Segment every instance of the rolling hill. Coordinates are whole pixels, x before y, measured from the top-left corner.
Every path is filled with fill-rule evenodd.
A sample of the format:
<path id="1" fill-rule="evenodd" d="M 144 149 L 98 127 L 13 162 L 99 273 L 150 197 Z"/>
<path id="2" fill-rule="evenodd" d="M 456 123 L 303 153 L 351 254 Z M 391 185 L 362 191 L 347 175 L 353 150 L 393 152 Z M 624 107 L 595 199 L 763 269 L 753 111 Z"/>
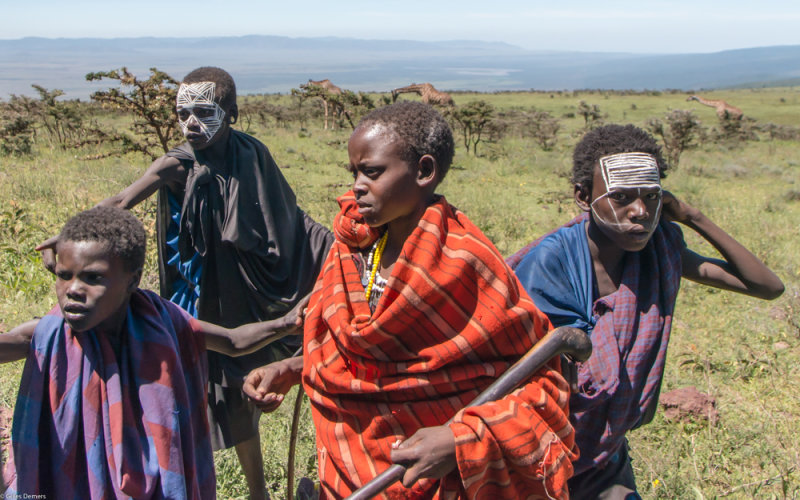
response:
<path id="1" fill-rule="evenodd" d="M 196 38 L 167 38 L 63 39 L 29 38 L 0 41 L 0 99 L 15 94 L 35 95 L 31 83 L 64 90 L 68 97 L 86 99 L 94 89 L 109 87 L 103 82 L 85 82 L 85 73 L 125 67 L 145 77 L 149 68 L 156 67 L 180 79 L 187 71 L 202 65 L 218 65 L 232 73 L 242 94 L 286 92 L 309 79 L 329 78 L 343 88 L 367 91 L 383 91 L 413 82 L 431 82 L 439 89 L 485 91 L 519 90 L 628 89 L 638 90 L 697 89 L 800 84 L 800 46 L 777 46 L 693 54 L 652 54 L 533 51 L 502 43 L 467 41 L 424 42 L 403 40 L 367 40 L 344 38 L 296 38 L 253 35 L 238 37 Z"/>

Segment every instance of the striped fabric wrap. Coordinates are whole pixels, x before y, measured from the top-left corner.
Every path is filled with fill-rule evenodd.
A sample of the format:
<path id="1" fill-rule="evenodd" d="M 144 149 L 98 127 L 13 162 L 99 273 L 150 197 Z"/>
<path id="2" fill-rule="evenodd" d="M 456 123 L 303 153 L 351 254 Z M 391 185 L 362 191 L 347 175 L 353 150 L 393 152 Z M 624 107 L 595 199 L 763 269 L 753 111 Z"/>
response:
<path id="1" fill-rule="evenodd" d="M 657 408 L 676 299 L 681 279 L 681 257 L 685 244 L 680 228 L 676 223 L 661 221 L 644 249 L 626 253 L 618 290 L 598 299 L 588 238 L 585 226 L 589 216 L 585 213 L 530 245 L 508 259 L 534 302 L 555 326 L 570 326 L 583 329 L 591 336 L 593 350 L 591 357 L 578 365 L 578 392 L 570 397 L 570 419 L 575 429 L 581 457 L 573 463 L 576 474 L 606 466 L 626 443 L 626 432 L 650 421 Z"/>
<path id="2" fill-rule="evenodd" d="M 303 385 L 311 400 L 316 430 L 322 498 L 343 498 L 390 466 L 391 443 L 407 438 L 423 427 L 442 425 L 455 415 L 451 428 L 455 437 L 458 468 L 440 481 L 422 480 L 410 491 L 398 483 L 384 492 L 384 498 L 567 498 L 566 485 L 577 451 L 567 413 L 569 390 L 560 373 L 559 360 L 553 360 L 520 389 L 498 401 L 460 411 L 547 332 L 551 324 L 533 304 L 496 249 L 472 222 L 440 197 L 428 207 L 418 225 L 406 241 L 374 313 L 370 313 L 361 282 L 362 254 L 356 249 L 368 247 L 379 234 L 362 223 L 351 191 L 339 199 L 341 212 L 334 221 L 335 241 L 313 293 L 305 324 Z"/>
<path id="3" fill-rule="evenodd" d="M 14 478 L 5 498 L 102 499 L 124 498 L 151 499 L 215 499 L 215 476 L 206 412 L 207 369 L 204 338 L 195 332 L 192 319 L 178 307 L 148 291 L 139 290 L 132 295 L 123 335 L 119 365 L 109 339 L 92 331 L 77 333 L 72 331 L 56 309 L 39 321 L 32 340 L 32 347 L 23 372 L 12 426 L 12 447 L 15 465 Z"/>

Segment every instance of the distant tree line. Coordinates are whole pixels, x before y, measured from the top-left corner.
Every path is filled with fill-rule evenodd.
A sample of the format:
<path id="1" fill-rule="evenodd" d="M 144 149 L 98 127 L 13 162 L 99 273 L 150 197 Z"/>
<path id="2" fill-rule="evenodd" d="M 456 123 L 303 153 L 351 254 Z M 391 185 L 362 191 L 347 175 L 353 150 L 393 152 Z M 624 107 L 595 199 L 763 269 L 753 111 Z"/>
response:
<path id="1" fill-rule="evenodd" d="M 89 102 L 61 99 L 64 92 L 33 85 L 39 98 L 12 95 L 8 101 L 0 101 L 0 156 L 32 155 L 34 144 L 66 150 L 71 149 L 84 151 L 84 158 L 93 159 L 136 152 L 155 159 L 181 140 L 174 107 L 178 81 L 153 67 L 147 79 L 139 79 L 124 67 L 116 70 L 86 74 L 86 80 L 116 82 L 113 87 L 93 93 Z M 467 154 L 478 155 L 480 144 L 496 144 L 505 137 L 513 136 L 528 139 L 544 151 L 556 149 L 563 128 L 561 120 L 580 116 L 583 120 L 582 133 L 603 124 L 607 117 L 599 105 L 582 100 L 561 118 L 547 111 L 521 107 L 499 110 L 483 99 L 475 99 L 462 104 L 440 108 Z M 362 115 L 377 106 L 390 105 L 392 98 L 345 90 L 333 93 L 318 85 L 308 84 L 292 90 L 290 97 L 278 100 L 263 96 L 240 96 L 240 125 L 246 132 L 255 126 L 267 129 L 274 127 L 307 131 L 310 123 L 321 123 L 326 105 L 335 127 L 353 129 Z M 800 128 L 770 123 L 759 124 L 750 118 L 738 119 L 720 118 L 714 126 L 705 127 L 691 111 L 675 109 L 662 116 L 649 119 L 645 127 L 660 140 L 671 165 L 676 168 L 683 152 L 709 141 L 734 147 L 747 140 L 800 140 Z M 682 94 L 684 91 L 589 90 L 538 93 L 573 97 L 588 96 Z M 120 129 L 118 116 L 125 116 L 129 121 L 126 127 Z"/>

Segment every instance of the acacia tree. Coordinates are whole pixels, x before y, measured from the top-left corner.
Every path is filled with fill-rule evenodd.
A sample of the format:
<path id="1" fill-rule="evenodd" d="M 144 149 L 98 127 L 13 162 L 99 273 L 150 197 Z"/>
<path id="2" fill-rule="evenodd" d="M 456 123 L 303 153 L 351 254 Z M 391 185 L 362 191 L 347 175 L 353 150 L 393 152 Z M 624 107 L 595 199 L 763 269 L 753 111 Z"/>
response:
<path id="1" fill-rule="evenodd" d="M 35 123 L 31 109 L 35 106 L 35 102 L 29 98 L 12 95 L 8 103 L 0 102 L 0 155 L 9 156 L 16 156 L 27 155 L 31 153 L 35 131 L 34 124 Z"/>
<path id="2" fill-rule="evenodd" d="M 90 73 L 85 76 L 88 81 L 98 81 L 105 78 L 118 81 L 121 88 L 114 88 L 93 93 L 91 98 L 105 107 L 127 112 L 133 114 L 132 135 L 117 132 L 112 134 L 96 131 L 118 142 L 122 148 L 122 152 L 139 151 L 154 159 L 168 151 L 171 143 L 182 138 L 176 121 L 175 108 L 178 82 L 167 74 L 154 68 L 150 68 L 150 78 L 141 81 L 124 67 L 118 70 Z"/>
<path id="3" fill-rule="evenodd" d="M 465 147 L 468 153 L 472 150 L 472 153 L 477 157 L 477 145 L 482 139 L 483 132 L 492 121 L 495 111 L 494 106 L 483 100 L 473 101 L 463 106 L 458 106 L 447 111 L 447 114 L 453 123 L 453 128 L 458 129 L 461 133 Z"/>
<path id="4" fill-rule="evenodd" d="M 375 103 L 369 95 L 362 92 L 355 93 L 344 88 L 340 93 L 332 93 L 325 88 L 319 85 L 309 83 L 302 85 L 300 89 L 292 89 L 291 94 L 299 99 L 299 107 L 307 99 L 315 97 L 320 97 L 334 120 L 341 123 L 344 117 L 354 131 L 359 116 L 369 110 L 375 108 Z"/>
<path id="5" fill-rule="evenodd" d="M 559 120 L 546 111 L 534 110 L 526 114 L 524 124 L 524 135 L 528 135 L 534 139 L 544 151 L 551 151 L 555 147 L 558 137 L 558 132 L 561 126 Z"/>
<path id="6" fill-rule="evenodd" d="M 692 111 L 682 110 L 672 110 L 665 117 L 663 122 L 657 118 L 650 119 L 647 123 L 647 128 L 654 134 L 661 138 L 667 156 L 667 160 L 672 168 L 677 168 L 682 152 L 692 147 L 696 146 L 696 140 L 698 136 L 702 131 L 702 126 L 699 120 L 693 115 Z"/>
<path id="7" fill-rule="evenodd" d="M 601 112 L 599 106 L 595 104 L 588 104 L 584 101 L 580 101 L 576 112 L 585 119 L 584 128 L 588 130 L 598 127 L 602 125 L 604 116 Z"/>
<path id="8" fill-rule="evenodd" d="M 62 150 L 72 145 L 84 131 L 84 118 L 77 102 L 67 102 L 57 100 L 65 93 L 59 89 L 48 90 L 41 86 L 35 84 L 31 86 L 39 93 L 39 101 L 32 111 L 38 117 L 39 121 L 46 131 L 52 142 L 56 143 Z"/>

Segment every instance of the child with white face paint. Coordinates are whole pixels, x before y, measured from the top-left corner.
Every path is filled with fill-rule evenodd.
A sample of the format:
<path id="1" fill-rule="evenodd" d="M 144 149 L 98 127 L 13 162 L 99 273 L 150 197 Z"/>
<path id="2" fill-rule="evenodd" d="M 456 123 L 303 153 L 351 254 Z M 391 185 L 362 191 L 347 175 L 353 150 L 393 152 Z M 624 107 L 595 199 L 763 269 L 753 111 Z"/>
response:
<path id="1" fill-rule="evenodd" d="M 564 369 L 565 374 L 573 373 L 574 391 L 570 398 L 570 420 L 575 429 L 580 456 L 574 464 L 575 476 L 569 481 L 570 499 L 638 498 L 625 433 L 650 421 L 656 410 L 676 298 L 681 278 L 765 299 L 777 298 L 783 291 L 782 281 L 749 251 L 700 212 L 661 188 L 661 179 L 666 166 L 654 137 L 634 126 L 607 125 L 587 133 L 574 150 L 572 179 L 576 203 L 585 213 L 507 259 L 538 308 L 547 315 L 554 326 L 574 326 L 589 331 L 593 346 L 592 358 L 576 367 Z M 695 231 L 719 251 L 721 258 L 704 257 L 687 248 L 676 222 Z"/>
<path id="2" fill-rule="evenodd" d="M 158 239 L 161 294 L 200 319 L 230 328 L 283 316 L 310 292 L 333 238 L 329 230 L 313 221 L 297 205 L 295 195 L 264 145 L 255 138 L 230 128 L 238 116 L 235 83 L 229 74 L 220 68 L 202 67 L 187 74 L 178 90 L 175 110 L 186 142 L 154 161 L 141 178 L 117 194 L 99 204 L 129 209 L 158 191 Z M 251 369 L 286 357 L 295 351 L 300 339 L 288 337 L 240 358 L 209 354 L 209 418 L 213 449 L 235 447 L 248 485 L 251 500 L 266 498 L 258 423 L 261 412 L 241 393 L 241 381 Z M 40 245 L 46 265 L 53 265 L 54 238 Z"/>
<path id="3" fill-rule="evenodd" d="M 176 110 L 180 127 L 184 136 L 188 139 L 192 136 L 194 128 L 199 128 L 202 135 L 206 141 L 210 141 L 223 125 L 226 113 L 215 100 L 216 83 L 212 82 L 199 82 L 197 83 L 182 83 L 178 89 Z"/>

